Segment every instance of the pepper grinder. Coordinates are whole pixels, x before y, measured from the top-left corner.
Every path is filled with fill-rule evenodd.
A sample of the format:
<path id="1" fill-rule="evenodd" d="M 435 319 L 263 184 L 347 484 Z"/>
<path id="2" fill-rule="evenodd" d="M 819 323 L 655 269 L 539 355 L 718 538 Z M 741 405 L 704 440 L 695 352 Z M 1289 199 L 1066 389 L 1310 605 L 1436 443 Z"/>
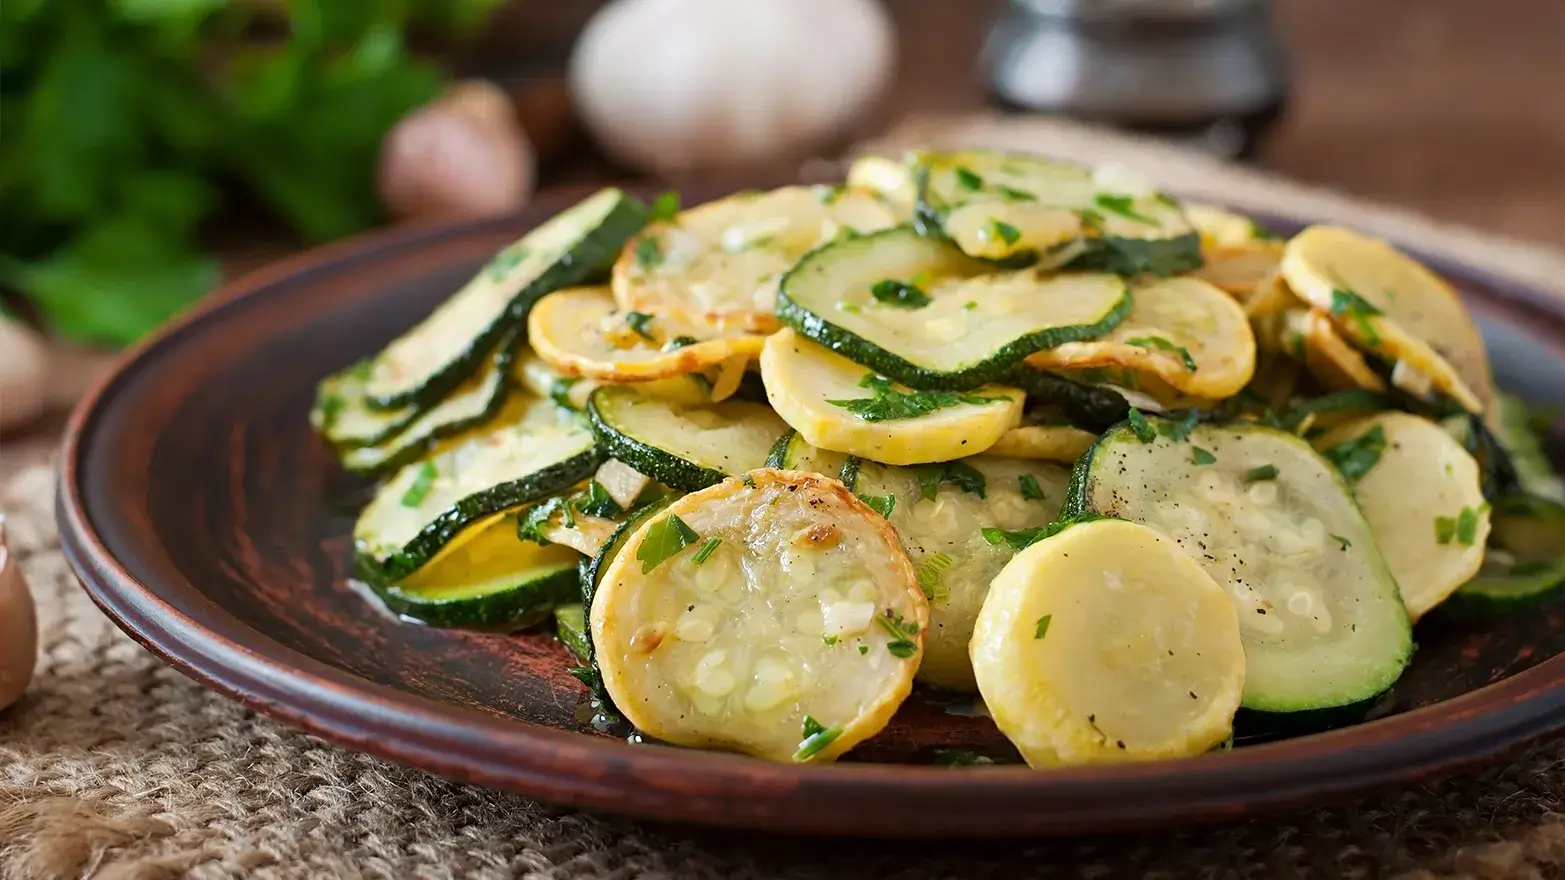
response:
<path id="1" fill-rule="evenodd" d="M 1287 87 L 1286 61 L 1265 0 L 1015 0 L 991 31 L 985 51 L 994 102 L 1009 110 L 1057 114 L 1187 141 L 1223 158 L 1250 158 L 1285 107 Z"/>

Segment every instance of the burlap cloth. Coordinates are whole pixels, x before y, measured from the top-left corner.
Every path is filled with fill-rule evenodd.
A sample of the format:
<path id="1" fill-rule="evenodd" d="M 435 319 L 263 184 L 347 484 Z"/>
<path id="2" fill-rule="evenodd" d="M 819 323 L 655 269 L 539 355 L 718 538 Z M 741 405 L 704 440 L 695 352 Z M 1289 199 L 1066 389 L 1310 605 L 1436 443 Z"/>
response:
<path id="1" fill-rule="evenodd" d="M 0 716 L 0 878 L 331 877 L 631 878 L 635 877 L 852 878 L 1038 877 L 1151 878 L 1422 877 L 1553 878 L 1565 875 L 1565 741 L 1538 745 L 1514 764 L 1331 807 L 1187 833 L 1078 841 L 965 845 L 802 841 L 671 828 L 592 815 L 451 782 L 342 749 L 258 717 L 169 669 L 114 628 L 79 589 L 59 550 L 52 512 L 53 472 L 47 461 L 52 437 L 7 441 L 0 498 L 14 546 L 39 604 L 42 654 L 37 677 L 23 703 Z M 1150 146 L 1056 124 L 1016 129 L 966 123 L 957 129 L 925 121 L 910 128 L 916 140 L 1015 143 L 1083 158 L 1130 161 L 1177 189 L 1235 203 L 1343 219 L 1561 290 L 1565 260 L 1555 251 L 1502 241 Z"/>

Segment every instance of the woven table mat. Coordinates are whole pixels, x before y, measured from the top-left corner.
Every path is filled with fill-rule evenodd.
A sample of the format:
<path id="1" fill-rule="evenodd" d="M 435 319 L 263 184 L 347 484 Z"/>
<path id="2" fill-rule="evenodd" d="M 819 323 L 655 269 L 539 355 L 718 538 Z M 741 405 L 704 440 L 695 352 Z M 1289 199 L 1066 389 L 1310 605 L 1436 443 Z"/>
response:
<path id="1" fill-rule="evenodd" d="M 12 542 L 39 606 L 41 655 L 36 679 L 20 705 L 0 714 L 0 880 L 259 877 L 622 878 L 1098 878 L 1558 878 L 1565 872 L 1565 740 L 1540 744 L 1505 766 L 1395 791 L 1343 805 L 1183 833 L 1052 842 L 959 844 L 817 841 L 682 829 L 589 814 L 456 783 L 340 748 L 266 720 L 186 679 L 120 633 L 84 595 L 62 557 L 53 518 L 54 471 L 47 458 L 54 438 L 35 436 L 0 448 L 0 503 Z M 1097 161 L 1125 161 L 1172 189 L 1243 207 L 1262 184 L 1274 188 L 1255 207 L 1338 219 L 1565 293 L 1565 257 L 1556 251 L 1478 235 L 1156 146 L 1058 123 L 1006 125 L 987 119 L 968 122 L 921 121 L 891 136 L 928 142 L 1007 145 Z"/>

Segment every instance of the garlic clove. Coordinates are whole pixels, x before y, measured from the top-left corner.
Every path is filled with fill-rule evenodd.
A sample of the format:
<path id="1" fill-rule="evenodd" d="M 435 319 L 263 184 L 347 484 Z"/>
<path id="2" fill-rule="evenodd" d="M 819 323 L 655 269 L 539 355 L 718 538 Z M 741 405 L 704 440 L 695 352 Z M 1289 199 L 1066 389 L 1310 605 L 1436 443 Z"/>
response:
<path id="1" fill-rule="evenodd" d="M 4 518 L 0 516 L 0 710 L 7 708 L 19 699 L 32 677 L 36 659 L 36 622 L 33 602 L 17 561 L 10 553 L 5 542 Z"/>
<path id="2" fill-rule="evenodd" d="M 46 375 L 46 353 L 43 343 L 37 335 L 19 323 L 0 316 L 0 432 L 20 426 L 37 418 L 44 410 L 47 392 Z"/>

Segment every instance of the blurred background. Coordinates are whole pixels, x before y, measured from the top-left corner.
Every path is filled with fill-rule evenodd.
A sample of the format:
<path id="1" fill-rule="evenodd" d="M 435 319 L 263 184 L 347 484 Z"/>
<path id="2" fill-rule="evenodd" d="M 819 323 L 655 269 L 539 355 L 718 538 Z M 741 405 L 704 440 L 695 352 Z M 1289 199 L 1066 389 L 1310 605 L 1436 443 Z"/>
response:
<path id="1" fill-rule="evenodd" d="M 1550 0 L 974 0 L 43 0 L 0 1 L 0 298 L 0 355 L 33 344 L 23 324 L 59 339 L 107 350 L 133 341 L 227 277 L 306 246 L 392 222 L 470 217 L 517 210 L 540 186 L 642 177 L 679 181 L 697 171 L 795 168 L 806 158 L 832 156 L 914 114 L 1051 113 L 1157 134 L 1297 178 L 1501 234 L 1565 245 L 1565 2 Z"/>

